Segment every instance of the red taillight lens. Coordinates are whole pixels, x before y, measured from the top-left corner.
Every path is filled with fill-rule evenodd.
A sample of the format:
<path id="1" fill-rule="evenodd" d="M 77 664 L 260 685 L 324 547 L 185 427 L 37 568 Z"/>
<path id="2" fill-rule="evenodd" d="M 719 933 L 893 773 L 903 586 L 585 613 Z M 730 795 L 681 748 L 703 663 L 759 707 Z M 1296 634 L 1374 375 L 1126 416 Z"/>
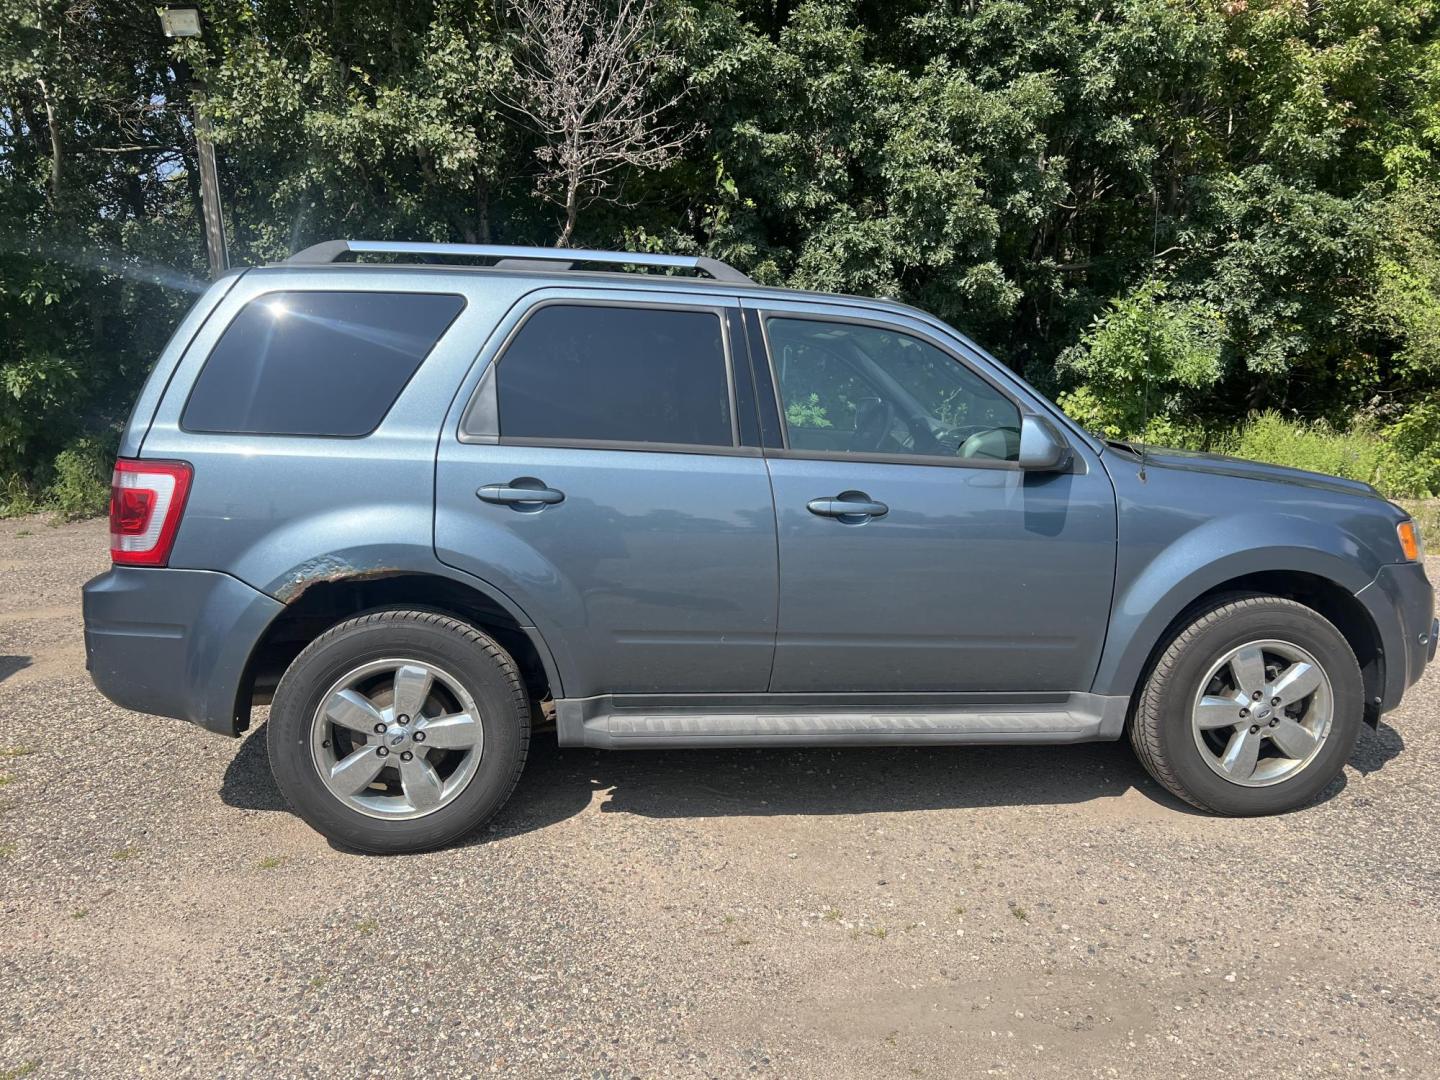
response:
<path id="1" fill-rule="evenodd" d="M 110 510 L 111 558 L 118 565 L 163 566 L 167 564 L 182 514 L 192 475 L 191 466 L 186 462 L 121 459 L 116 462 L 112 483 Z"/>

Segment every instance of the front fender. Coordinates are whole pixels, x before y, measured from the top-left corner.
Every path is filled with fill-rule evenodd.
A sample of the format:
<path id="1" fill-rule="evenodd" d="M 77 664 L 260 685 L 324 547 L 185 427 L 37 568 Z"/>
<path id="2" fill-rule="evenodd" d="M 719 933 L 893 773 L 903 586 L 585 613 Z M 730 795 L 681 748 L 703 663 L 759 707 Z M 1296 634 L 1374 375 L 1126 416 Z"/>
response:
<path id="1" fill-rule="evenodd" d="M 1092 689 L 1096 693 L 1128 696 L 1134 692 L 1148 658 L 1172 622 L 1201 595 L 1238 578 L 1264 572 L 1300 572 L 1325 579 L 1357 595 L 1378 574 L 1381 564 L 1367 547 L 1337 525 L 1286 514 L 1236 514 L 1209 520 L 1167 542 L 1127 542 L 1123 528 L 1115 594 L 1107 638 Z"/>

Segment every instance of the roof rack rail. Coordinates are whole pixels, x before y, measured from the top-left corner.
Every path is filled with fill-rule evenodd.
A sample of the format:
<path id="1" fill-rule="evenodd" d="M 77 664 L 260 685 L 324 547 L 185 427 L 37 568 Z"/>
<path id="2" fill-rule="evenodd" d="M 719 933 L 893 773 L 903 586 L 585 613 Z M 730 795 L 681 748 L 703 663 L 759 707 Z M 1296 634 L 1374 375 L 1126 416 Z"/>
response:
<path id="1" fill-rule="evenodd" d="M 754 280 L 722 261 L 703 256 L 676 255 L 579 249 L 450 243 L 354 240 L 340 239 L 317 243 L 290 256 L 284 263 L 305 265 L 330 264 L 346 254 L 443 255 L 495 258 L 497 267 L 523 269 L 570 270 L 576 262 L 622 264 L 639 266 L 697 270 L 718 281 L 755 285 Z"/>

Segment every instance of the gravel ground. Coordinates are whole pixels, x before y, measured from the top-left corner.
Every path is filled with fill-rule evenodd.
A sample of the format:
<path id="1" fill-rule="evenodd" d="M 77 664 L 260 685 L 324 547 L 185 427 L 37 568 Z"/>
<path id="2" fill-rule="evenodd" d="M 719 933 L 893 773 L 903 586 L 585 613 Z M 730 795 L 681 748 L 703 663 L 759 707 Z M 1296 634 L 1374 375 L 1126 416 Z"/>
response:
<path id="1" fill-rule="evenodd" d="M 78 587 L 106 564 L 103 522 L 57 527 L 25 520 L 0 524 L 0 1079 L 31 1075 L 694 1077 L 1142 1077 L 1439 1076 L 1440 818 L 1436 811 L 1440 677 L 1429 676 L 1375 734 L 1367 730 L 1344 776 L 1317 805 L 1277 820 L 1219 820 L 1190 813 L 1146 778 L 1124 744 L 1064 748 L 594 753 L 538 739 L 514 799 L 488 830 L 459 848 L 416 857 L 364 858 L 337 852 L 286 811 L 266 767 L 263 723 L 239 743 L 111 706 L 84 673 Z"/>

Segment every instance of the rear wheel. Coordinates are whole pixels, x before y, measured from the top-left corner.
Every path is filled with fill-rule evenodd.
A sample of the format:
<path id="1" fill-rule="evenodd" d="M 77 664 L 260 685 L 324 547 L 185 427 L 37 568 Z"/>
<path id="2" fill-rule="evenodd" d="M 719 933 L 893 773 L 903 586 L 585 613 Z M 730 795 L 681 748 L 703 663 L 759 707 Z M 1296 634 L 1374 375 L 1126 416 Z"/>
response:
<path id="1" fill-rule="evenodd" d="M 1356 659 L 1344 636 L 1323 616 L 1299 603 L 1278 596 L 1230 596 L 1196 612 L 1193 621 L 1178 633 L 1155 663 L 1137 703 L 1130 730 L 1131 742 L 1145 768 L 1170 791 L 1201 809 L 1228 815 L 1258 815 L 1284 812 L 1312 801 L 1335 779 L 1354 748 L 1363 718 L 1363 683 Z"/>
<path id="2" fill-rule="evenodd" d="M 394 610 L 369 613 L 338 625 L 316 639 L 291 664 L 277 689 L 270 717 L 269 756 L 277 783 L 298 814 L 311 826 L 343 846 L 374 853 L 419 851 L 444 845 L 477 828 L 504 804 L 519 777 L 528 746 L 530 708 L 516 666 L 500 646 L 470 625 L 436 613 Z"/>

